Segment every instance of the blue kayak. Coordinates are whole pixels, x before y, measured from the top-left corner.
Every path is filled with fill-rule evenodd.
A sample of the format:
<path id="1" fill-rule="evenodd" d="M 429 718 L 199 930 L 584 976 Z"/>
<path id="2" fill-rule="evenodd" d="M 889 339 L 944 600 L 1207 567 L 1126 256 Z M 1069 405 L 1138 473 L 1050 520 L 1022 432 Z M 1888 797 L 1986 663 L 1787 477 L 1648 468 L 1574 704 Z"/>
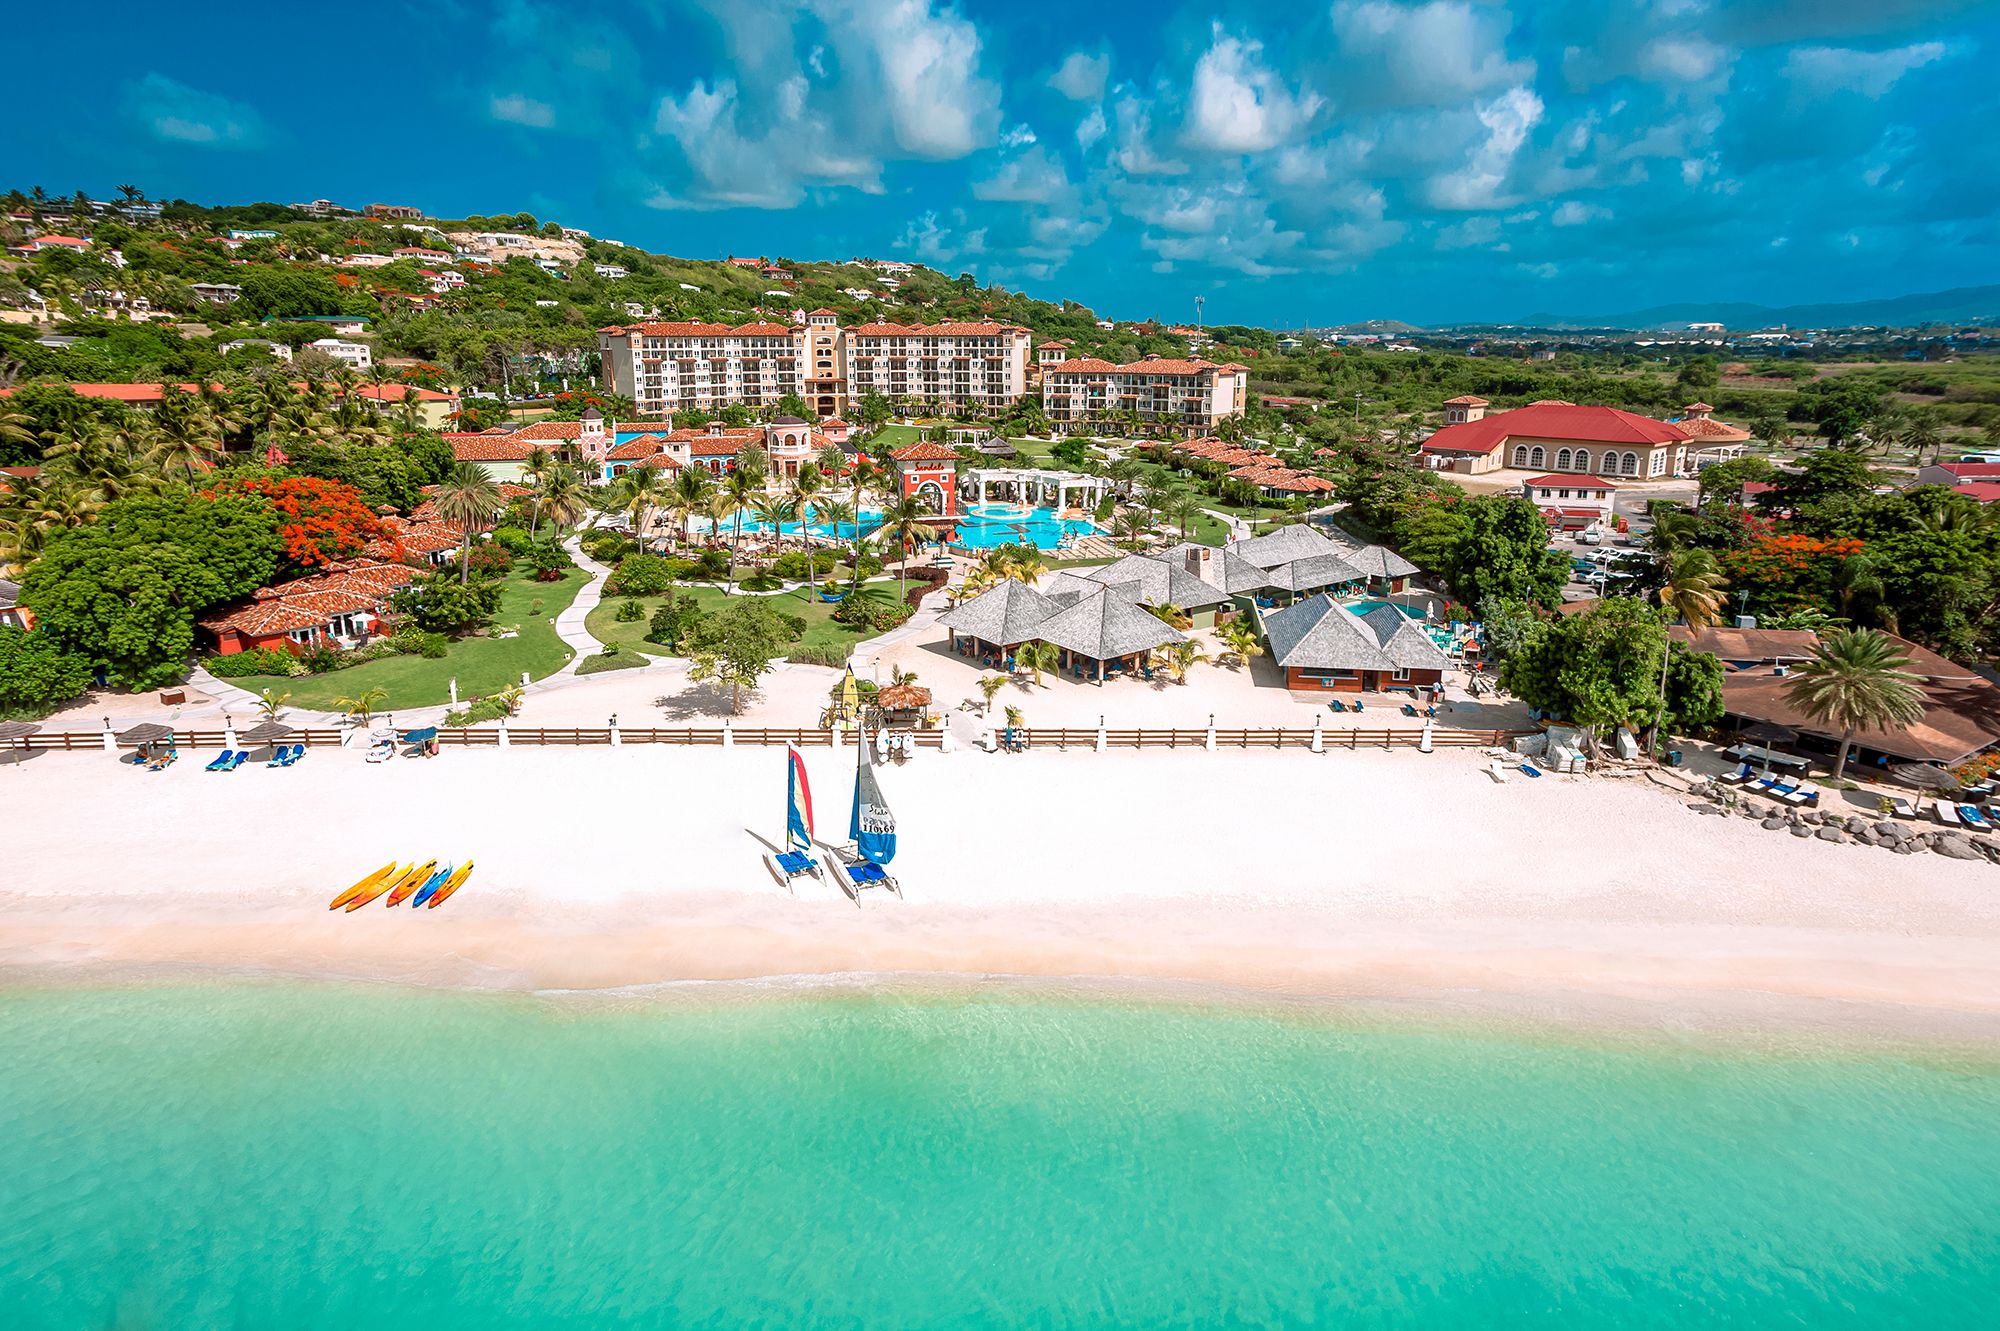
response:
<path id="1" fill-rule="evenodd" d="M 451 876 L 454 866 L 445 866 L 432 875 L 414 897 L 412 904 L 412 909 L 423 907 L 428 900 Z"/>

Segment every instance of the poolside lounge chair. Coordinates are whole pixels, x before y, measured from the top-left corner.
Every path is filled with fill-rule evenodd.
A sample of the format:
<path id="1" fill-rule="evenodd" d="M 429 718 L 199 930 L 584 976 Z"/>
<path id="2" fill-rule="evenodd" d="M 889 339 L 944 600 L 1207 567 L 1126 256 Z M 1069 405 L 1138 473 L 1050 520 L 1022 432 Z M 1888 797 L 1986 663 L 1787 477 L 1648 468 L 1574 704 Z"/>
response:
<path id="1" fill-rule="evenodd" d="M 1497 784 L 1506 784 L 1509 779 L 1509 775 L 1502 764 L 1501 760 L 1496 757 L 1490 760 L 1486 772 Z"/>
<path id="2" fill-rule="evenodd" d="M 270 767 L 289 767 L 298 761 L 304 754 L 305 749 L 303 744 L 279 745 L 273 757 L 266 765 Z"/>
<path id="3" fill-rule="evenodd" d="M 1963 825 L 1980 832 L 1993 832 L 1993 826 L 1975 805 L 1968 804 L 1958 804 L 1956 810 Z"/>
<path id="4" fill-rule="evenodd" d="M 1365 709 L 1363 703 L 1358 699 L 1352 703 L 1352 710 L 1356 712 L 1361 712 Z"/>
<path id="5" fill-rule="evenodd" d="M 146 770 L 154 772 L 162 771 L 177 761 L 178 755 L 176 750 L 169 748 L 166 752 L 156 757 L 146 764 Z"/>
<path id="6" fill-rule="evenodd" d="M 1413 704 L 1405 703 L 1400 706 L 1403 715 L 1415 718 L 1418 714 L 1417 708 Z"/>
<path id="7" fill-rule="evenodd" d="M 1890 815 L 1894 817 L 1914 820 L 1917 816 L 1917 809 L 1910 801 L 1897 797 L 1887 797 Z"/>
<path id="8" fill-rule="evenodd" d="M 1944 801 L 1940 800 L 1933 804 L 1933 812 L 1936 819 L 1940 824 L 1950 827 L 1958 827 L 1963 824 L 1956 807 Z"/>
<path id="9" fill-rule="evenodd" d="M 1716 783 L 1726 785 L 1739 785 L 1750 781 L 1754 775 L 1754 768 L 1747 762 L 1743 762 L 1735 771 L 1717 776 Z"/>
<path id="10" fill-rule="evenodd" d="M 1347 709 L 1343 702 L 1337 698 L 1330 700 L 1329 705 L 1330 709 L 1336 713 L 1345 713 Z"/>
<path id="11" fill-rule="evenodd" d="M 1796 788 L 1781 797 L 1783 802 L 1789 806 L 1804 808 L 1817 807 L 1820 793 L 1816 790 L 1807 788 Z"/>
<path id="12" fill-rule="evenodd" d="M 233 770 L 239 759 L 239 753 L 234 750 L 224 750 L 206 766 L 205 770 L 213 772 Z"/>

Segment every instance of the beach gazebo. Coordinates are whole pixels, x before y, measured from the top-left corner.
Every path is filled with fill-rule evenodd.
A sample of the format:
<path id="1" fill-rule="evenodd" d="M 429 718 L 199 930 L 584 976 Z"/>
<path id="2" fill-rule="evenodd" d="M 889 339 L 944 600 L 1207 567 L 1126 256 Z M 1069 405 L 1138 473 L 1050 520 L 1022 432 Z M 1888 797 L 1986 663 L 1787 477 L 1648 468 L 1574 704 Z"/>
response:
<path id="1" fill-rule="evenodd" d="M 17 763 L 26 755 L 25 740 L 38 732 L 42 727 L 36 723 L 17 721 L 0 722 L 0 745 L 5 745 L 9 750 L 20 749 L 21 756 L 10 760 Z"/>
<path id="2" fill-rule="evenodd" d="M 933 702 L 932 690 L 911 684 L 883 686 L 877 693 L 874 702 L 879 711 L 879 725 L 920 725 Z"/>
<path id="3" fill-rule="evenodd" d="M 165 742 L 170 753 L 173 747 L 174 733 L 171 727 L 155 723 L 141 723 L 119 733 L 115 738 L 118 745 L 122 747 L 136 748 L 140 751 L 134 762 L 144 762 L 150 756 L 153 746 Z"/>
<path id="4" fill-rule="evenodd" d="M 1036 636 L 1058 648 L 1061 667 L 1077 678 L 1090 678 L 1100 685 L 1109 674 L 1127 672 L 1145 665 L 1152 649 L 1187 640 L 1185 636 L 1129 598 L 1132 583 L 1082 598 L 1046 619 Z"/>
<path id="5" fill-rule="evenodd" d="M 1041 624 L 1057 610 L 1054 602 L 1022 581 L 1010 578 L 945 613 L 937 622 L 947 629 L 949 647 L 958 654 L 982 658 L 1005 669 L 1010 667 L 1013 649 L 1042 635 L 1038 631 Z"/>

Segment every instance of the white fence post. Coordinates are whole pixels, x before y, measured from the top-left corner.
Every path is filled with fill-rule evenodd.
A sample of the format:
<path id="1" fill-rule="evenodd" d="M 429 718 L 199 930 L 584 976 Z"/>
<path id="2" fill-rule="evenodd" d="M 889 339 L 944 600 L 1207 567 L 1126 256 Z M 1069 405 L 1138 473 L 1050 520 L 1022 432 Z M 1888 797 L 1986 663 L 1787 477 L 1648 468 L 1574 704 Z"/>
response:
<path id="1" fill-rule="evenodd" d="M 1427 753 L 1433 752 L 1432 722 L 1428 717 L 1424 724 L 1418 747 L 1420 752 Z"/>
<path id="2" fill-rule="evenodd" d="M 1314 728 L 1309 751 L 1316 753 L 1324 753 L 1323 718 L 1316 714 L 1314 718 Z"/>
<path id="3" fill-rule="evenodd" d="M 734 740 L 733 727 L 730 721 L 725 719 L 722 729 L 722 747 L 729 749 L 734 748 Z"/>
<path id="4" fill-rule="evenodd" d="M 501 718 L 497 732 L 498 738 L 498 747 L 503 749 L 511 747 L 511 740 L 510 731 L 505 719 Z"/>

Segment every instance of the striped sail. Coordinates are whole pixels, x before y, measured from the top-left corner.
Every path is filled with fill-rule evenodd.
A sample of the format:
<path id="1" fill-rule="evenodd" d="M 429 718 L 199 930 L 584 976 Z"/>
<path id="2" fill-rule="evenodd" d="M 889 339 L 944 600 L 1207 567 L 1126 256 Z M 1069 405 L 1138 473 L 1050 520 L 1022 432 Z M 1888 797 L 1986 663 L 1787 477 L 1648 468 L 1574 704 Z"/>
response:
<path id="1" fill-rule="evenodd" d="M 869 756 L 869 746 L 865 732 L 861 732 L 857 746 L 857 767 L 849 836 L 862 858 L 878 865 L 886 865 L 893 859 L 896 848 L 895 821 L 880 790 Z"/>
<path id="2" fill-rule="evenodd" d="M 787 801 L 787 850 L 795 844 L 802 849 L 811 849 L 814 826 L 809 783 L 803 756 L 795 746 L 787 745 L 788 784 Z"/>

